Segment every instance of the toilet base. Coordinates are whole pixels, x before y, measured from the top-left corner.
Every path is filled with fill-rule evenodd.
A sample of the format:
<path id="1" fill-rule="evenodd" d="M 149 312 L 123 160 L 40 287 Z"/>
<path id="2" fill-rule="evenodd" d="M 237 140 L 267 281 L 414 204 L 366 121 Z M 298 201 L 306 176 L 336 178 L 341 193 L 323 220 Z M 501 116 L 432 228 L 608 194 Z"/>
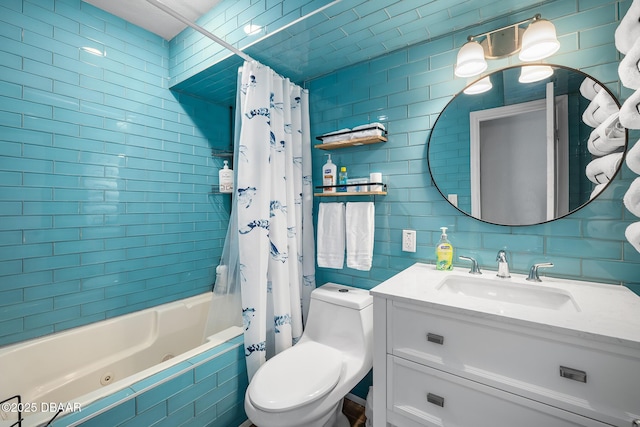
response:
<path id="1" fill-rule="evenodd" d="M 350 423 L 348 419 L 344 413 L 340 412 L 337 416 L 336 422 L 334 423 L 333 427 L 350 427 Z"/>

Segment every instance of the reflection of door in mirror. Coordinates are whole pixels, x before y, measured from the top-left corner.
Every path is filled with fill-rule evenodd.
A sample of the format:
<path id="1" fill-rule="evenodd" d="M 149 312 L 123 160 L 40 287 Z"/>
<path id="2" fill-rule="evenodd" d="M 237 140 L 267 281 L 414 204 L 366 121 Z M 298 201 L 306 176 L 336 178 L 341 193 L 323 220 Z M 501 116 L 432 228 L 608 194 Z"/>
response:
<path id="1" fill-rule="evenodd" d="M 543 222 L 569 213 L 568 142 L 568 96 L 553 97 L 553 85 L 549 83 L 545 99 L 478 111 L 470 112 L 470 140 L 471 208 L 473 216 L 489 222 L 504 224 L 527 224 Z"/>

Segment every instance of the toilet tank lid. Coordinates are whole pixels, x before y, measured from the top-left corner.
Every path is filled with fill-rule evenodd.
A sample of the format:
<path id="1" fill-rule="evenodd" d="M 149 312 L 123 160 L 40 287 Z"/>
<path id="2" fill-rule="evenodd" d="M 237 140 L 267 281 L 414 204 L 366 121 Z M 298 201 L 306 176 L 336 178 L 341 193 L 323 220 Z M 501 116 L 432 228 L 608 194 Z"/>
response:
<path id="1" fill-rule="evenodd" d="M 373 299 L 368 290 L 353 287 L 329 282 L 315 289 L 311 294 L 311 298 L 354 309 L 360 310 L 372 304 Z"/>

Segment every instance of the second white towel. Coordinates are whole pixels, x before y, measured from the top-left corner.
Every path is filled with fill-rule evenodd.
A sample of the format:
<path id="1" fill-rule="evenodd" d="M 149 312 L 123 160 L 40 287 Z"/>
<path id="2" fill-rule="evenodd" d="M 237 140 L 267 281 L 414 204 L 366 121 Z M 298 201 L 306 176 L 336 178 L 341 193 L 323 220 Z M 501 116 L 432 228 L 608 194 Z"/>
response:
<path id="1" fill-rule="evenodd" d="M 616 173 L 622 161 L 623 153 L 614 153 L 598 158 L 587 164 L 585 174 L 592 183 L 599 184 L 606 183 L 610 181 Z"/>
<path id="2" fill-rule="evenodd" d="M 371 269 L 372 264 L 374 241 L 375 219 L 375 208 L 373 202 L 348 202 L 346 208 L 346 238 L 347 260 L 347 266 L 352 269 L 367 271 Z"/>
<path id="3" fill-rule="evenodd" d="M 630 185 L 629 189 L 628 189 L 623 198 L 623 202 L 626 209 L 630 212 L 637 217 L 640 217 L 640 178 L 636 178 Z"/>

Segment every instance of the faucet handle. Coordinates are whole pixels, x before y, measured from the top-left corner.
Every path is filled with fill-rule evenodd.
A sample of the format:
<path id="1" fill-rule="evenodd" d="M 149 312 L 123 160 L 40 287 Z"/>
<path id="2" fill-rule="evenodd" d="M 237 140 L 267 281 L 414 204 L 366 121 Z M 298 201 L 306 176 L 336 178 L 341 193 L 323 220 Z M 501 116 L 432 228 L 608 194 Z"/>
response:
<path id="1" fill-rule="evenodd" d="M 539 278 L 538 271 L 539 268 L 549 268 L 554 266 L 554 264 L 550 262 L 544 262 L 546 263 L 541 263 L 533 264 L 531 268 L 528 276 L 526 280 L 536 282 L 540 282 L 543 281 Z"/>
<path id="2" fill-rule="evenodd" d="M 469 272 L 471 274 L 482 274 L 482 273 L 477 262 L 474 258 L 465 256 L 459 256 L 459 259 L 464 260 L 470 261 L 471 263 L 471 268 Z"/>

